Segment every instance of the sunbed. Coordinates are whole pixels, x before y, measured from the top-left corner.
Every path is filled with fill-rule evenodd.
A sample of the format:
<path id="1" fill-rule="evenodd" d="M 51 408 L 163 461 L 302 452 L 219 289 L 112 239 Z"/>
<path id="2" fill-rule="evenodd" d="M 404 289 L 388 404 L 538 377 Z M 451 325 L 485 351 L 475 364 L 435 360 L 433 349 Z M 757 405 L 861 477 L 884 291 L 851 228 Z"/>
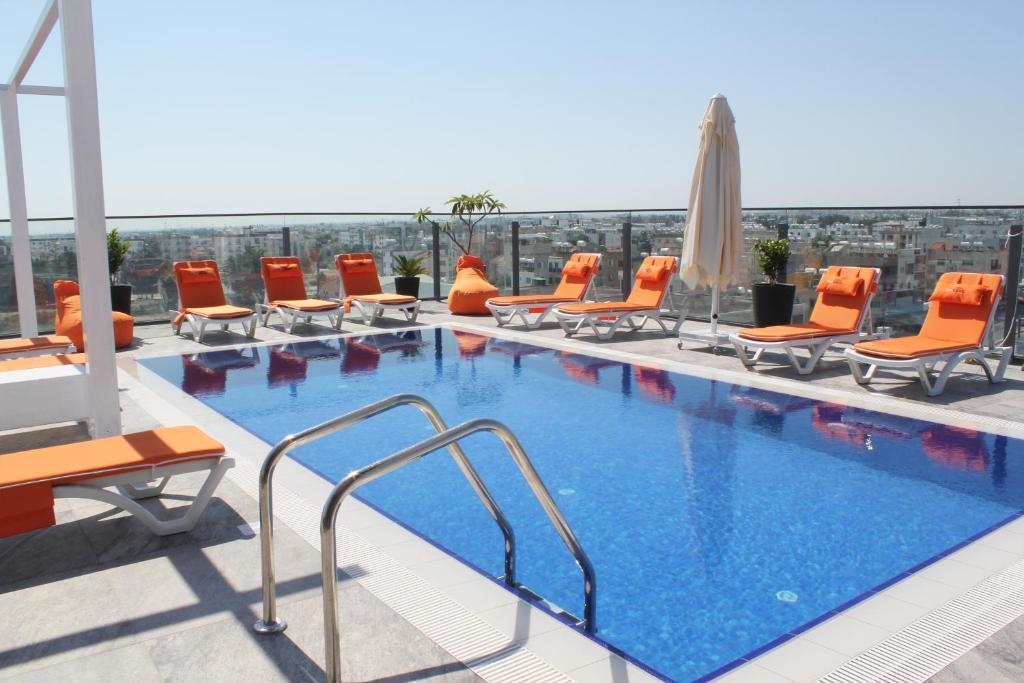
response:
<path id="1" fill-rule="evenodd" d="M 335 261 L 340 281 L 340 294 L 346 313 L 354 307 L 358 311 L 364 324 L 371 324 L 386 311 L 401 311 L 409 322 L 415 322 L 421 303 L 416 297 L 383 292 L 379 280 L 372 254 L 367 253 L 336 254 Z"/>
<path id="2" fill-rule="evenodd" d="M 930 298 L 928 311 L 919 334 L 859 343 L 844 352 L 855 379 L 860 384 L 868 384 L 879 368 L 916 371 L 922 386 L 930 397 L 941 394 L 951 374 L 958 364 L 969 359 L 981 366 L 991 384 L 1001 382 L 1011 355 L 1011 347 L 985 347 L 984 342 L 991 333 L 998 302 L 1004 287 L 1003 275 L 954 272 L 941 275 Z M 989 355 L 999 360 L 994 370 L 988 363 Z M 930 375 L 938 373 L 934 380 Z"/>
<path id="3" fill-rule="evenodd" d="M 880 271 L 876 268 L 864 268 L 832 266 L 823 275 L 817 287 L 818 297 L 808 322 L 746 329 L 729 336 L 742 363 L 749 368 L 756 365 L 765 351 L 784 351 L 799 375 L 810 374 L 828 349 L 837 344 L 858 342 L 875 336 L 872 332 L 871 303 L 878 286 Z M 795 353 L 794 349 L 805 349 L 811 354 L 803 363 Z M 751 356 L 748 349 L 757 349 Z"/>
<path id="4" fill-rule="evenodd" d="M 0 430 L 30 427 L 61 422 L 82 421 L 92 415 L 87 393 L 86 353 L 73 353 L 17 358 L 0 362 L 0 396 L 7 397 L 0 412 Z"/>
<path id="5" fill-rule="evenodd" d="M 157 535 L 166 535 L 188 531 L 194 527 L 224 474 L 235 463 L 225 455 L 223 446 L 194 426 L 167 428 L 0 455 L 0 537 L 6 537 L 55 525 L 54 498 L 80 498 L 102 501 L 131 513 Z M 160 495 L 172 476 L 205 470 L 209 473 L 193 502 L 182 516 L 160 519 L 137 501 Z"/>
<path id="6" fill-rule="evenodd" d="M 332 329 L 339 329 L 343 318 L 342 303 L 308 298 L 298 257 L 261 257 L 261 273 L 265 286 L 265 302 L 261 305 L 262 325 L 267 326 L 271 314 L 276 312 L 280 317 L 286 332 L 290 334 L 298 320 L 310 324 L 316 315 L 325 315 Z"/>
<path id="7" fill-rule="evenodd" d="M 572 255 L 563 267 L 561 281 L 552 295 L 531 295 L 499 296 L 488 299 L 485 304 L 496 320 L 500 327 L 510 323 L 518 316 L 529 330 L 538 328 L 557 304 L 582 302 L 587 298 L 593 296 L 593 282 L 600 269 L 601 255 L 594 253 L 578 253 Z M 536 314 L 532 322 L 527 315 Z"/>
<path id="8" fill-rule="evenodd" d="M 74 352 L 75 348 L 71 339 L 65 336 L 56 335 L 25 338 L 17 338 L 0 340 L 0 361 L 17 358 Z"/>
<path id="9" fill-rule="evenodd" d="M 664 310 L 662 306 L 666 298 L 671 296 L 669 292 L 671 281 L 678 268 L 678 258 L 673 256 L 647 256 L 639 267 L 629 298 L 620 302 L 558 304 L 553 311 L 567 337 L 579 332 L 585 325 L 589 325 L 600 340 L 610 339 L 624 325 L 633 331 L 641 329 L 649 319 L 658 324 L 666 335 L 675 333 L 682 321 L 682 315 L 677 310 Z M 678 316 L 670 332 L 662 318 L 667 312 Z"/>
<path id="10" fill-rule="evenodd" d="M 226 332 L 231 324 L 240 324 L 248 338 L 254 335 L 256 323 L 256 313 L 251 309 L 227 304 L 216 261 L 212 260 L 193 261 L 174 262 L 173 269 L 179 295 L 179 310 L 173 311 L 172 328 L 175 335 L 180 334 L 182 322 L 188 322 L 195 341 L 202 343 L 207 325 L 218 325 Z"/>

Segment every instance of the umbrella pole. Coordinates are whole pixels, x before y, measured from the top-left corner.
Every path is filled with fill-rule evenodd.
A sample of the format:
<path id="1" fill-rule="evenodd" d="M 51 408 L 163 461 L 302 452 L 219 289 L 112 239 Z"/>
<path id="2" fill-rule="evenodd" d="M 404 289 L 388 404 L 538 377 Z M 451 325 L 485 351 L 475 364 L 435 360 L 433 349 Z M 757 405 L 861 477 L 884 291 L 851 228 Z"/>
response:
<path id="1" fill-rule="evenodd" d="M 713 276 L 712 283 L 711 308 L 711 331 L 712 335 L 717 335 L 719 307 L 719 298 L 720 294 L 719 289 L 719 278 L 717 273 Z"/>

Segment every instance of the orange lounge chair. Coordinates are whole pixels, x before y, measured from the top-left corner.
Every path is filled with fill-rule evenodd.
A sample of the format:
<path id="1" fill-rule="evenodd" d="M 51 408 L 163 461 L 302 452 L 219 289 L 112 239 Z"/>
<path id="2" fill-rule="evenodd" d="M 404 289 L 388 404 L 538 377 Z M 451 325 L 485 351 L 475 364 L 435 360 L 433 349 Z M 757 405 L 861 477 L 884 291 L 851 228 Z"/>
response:
<path id="1" fill-rule="evenodd" d="M 393 310 L 401 311 L 410 323 L 415 323 L 421 302 L 415 297 L 388 293 L 383 293 L 372 254 L 366 253 L 336 254 L 335 263 L 339 275 L 342 300 L 346 314 L 353 306 L 358 311 L 365 325 L 371 324 L 386 311 Z"/>
<path id="2" fill-rule="evenodd" d="M 780 350 L 785 352 L 796 371 L 802 375 L 811 373 L 820 359 L 835 344 L 850 343 L 873 338 L 870 306 L 878 285 L 880 270 L 876 268 L 864 268 L 831 266 L 823 275 L 817 287 L 818 297 L 808 322 L 746 329 L 729 336 L 742 363 L 749 368 L 756 365 L 765 351 Z M 806 348 L 811 356 L 802 363 L 793 350 L 797 348 Z M 752 356 L 747 353 L 749 348 L 757 349 Z"/>
<path id="3" fill-rule="evenodd" d="M 313 317 L 319 314 L 326 315 L 330 325 L 335 331 L 339 329 L 343 318 L 342 303 L 308 298 L 298 257 L 261 257 L 261 273 L 265 286 L 265 302 L 260 306 L 263 326 L 267 326 L 271 314 L 275 312 L 279 315 L 286 332 L 290 334 L 298 321 L 302 320 L 307 324 L 311 324 Z"/>
<path id="4" fill-rule="evenodd" d="M 919 334 L 859 343 L 844 352 L 855 379 L 860 384 L 868 384 L 879 368 L 916 370 L 920 381 L 928 396 L 936 396 L 942 392 L 952 372 L 960 362 L 971 358 L 980 365 L 991 383 L 1001 383 L 1012 352 L 1011 347 L 984 347 L 984 341 L 991 333 L 997 305 L 1004 288 L 1003 275 L 952 272 L 941 275 L 929 300 L 929 308 Z M 991 354 L 1000 359 L 994 371 L 990 366 L 986 357 Z M 936 371 L 938 375 L 933 382 L 929 374 Z"/>
<path id="5" fill-rule="evenodd" d="M 662 306 L 667 296 L 671 300 L 670 287 L 671 281 L 678 268 L 678 258 L 673 256 L 647 256 L 639 267 L 630 296 L 623 302 L 585 303 L 560 304 L 555 307 L 554 313 L 566 336 L 574 335 L 585 325 L 589 325 L 600 340 L 610 339 L 622 326 L 627 326 L 633 331 L 641 329 L 649 319 L 655 321 L 666 335 L 675 333 L 683 320 L 678 310 L 663 310 Z M 665 313 L 673 313 L 678 316 L 671 332 L 662 318 Z M 603 332 L 600 328 L 605 326 L 609 328 Z"/>
<path id="6" fill-rule="evenodd" d="M 0 455 L 0 538 L 14 535 L 55 525 L 54 498 L 81 498 L 102 501 L 131 513 L 157 535 L 167 535 L 192 530 L 224 474 L 235 463 L 225 455 L 224 447 L 196 427 L 184 426 L 167 428 Z M 136 501 L 160 495 L 171 476 L 208 470 L 208 476 L 185 514 L 171 519 L 160 519 Z"/>
<path id="7" fill-rule="evenodd" d="M 500 326 L 511 323 L 518 315 L 528 329 L 537 329 L 557 304 L 580 302 L 593 295 L 593 282 L 600 269 L 601 255 L 594 253 L 578 253 L 572 255 L 563 268 L 561 281 L 552 295 L 534 295 L 500 296 L 488 299 L 485 304 Z M 528 314 L 539 314 L 533 321 L 529 321 Z"/>
<path id="8" fill-rule="evenodd" d="M 0 411 L 0 430 L 30 427 L 56 423 L 85 420 L 92 414 L 88 397 L 86 368 L 87 356 L 83 353 L 73 353 L 17 358 L 0 362 L 0 396 L 8 397 Z"/>
<path id="9" fill-rule="evenodd" d="M 65 336 L 53 335 L 28 338 L 17 338 L 0 340 L 0 361 L 18 358 L 55 354 L 72 353 L 75 349 L 72 340 Z"/>
<path id="10" fill-rule="evenodd" d="M 206 328 L 210 324 L 219 325 L 223 331 L 227 331 L 230 324 L 240 324 L 247 337 L 253 337 L 256 324 L 256 313 L 251 309 L 227 304 L 216 261 L 210 260 L 176 262 L 172 265 L 178 290 L 180 311 L 173 311 L 172 327 L 174 334 L 179 335 L 183 321 L 189 323 L 195 341 L 202 343 Z"/>

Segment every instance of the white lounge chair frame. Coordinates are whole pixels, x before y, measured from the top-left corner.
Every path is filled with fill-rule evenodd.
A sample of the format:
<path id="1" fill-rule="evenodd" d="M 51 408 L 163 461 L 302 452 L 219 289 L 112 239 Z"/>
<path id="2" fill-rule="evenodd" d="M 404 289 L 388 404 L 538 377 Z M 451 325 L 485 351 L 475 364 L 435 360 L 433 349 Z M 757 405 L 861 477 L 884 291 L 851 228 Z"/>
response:
<path id="1" fill-rule="evenodd" d="M 618 312 L 614 311 L 575 314 L 562 312 L 559 308 L 560 304 L 554 307 L 555 317 L 567 337 L 571 337 L 588 325 L 600 340 L 607 340 L 612 338 L 616 332 L 624 327 L 628 327 L 629 331 L 637 331 L 643 328 L 649 319 L 655 321 L 667 336 L 676 335 L 685 317 L 685 310 L 675 309 L 674 298 L 670 290 L 671 282 L 662 294 L 658 308 L 623 311 Z M 667 314 L 678 316 L 670 330 L 666 325 L 662 317 Z M 669 299 L 670 309 L 662 309 L 665 298 Z M 613 318 L 615 320 L 603 320 L 603 318 Z M 602 331 L 603 326 L 608 328 Z"/>
<path id="2" fill-rule="evenodd" d="M 16 351 L 0 352 L 0 362 L 11 359 L 52 355 L 75 353 L 76 347 L 72 342 L 65 346 L 51 346 L 20 351 Z"/>
<path id="3" fill-rule="evenodd" d="M 234 459 L 215 455 L 159 464 L 144 469 L 79 480 L 69 484 L 55 484 L 53 488 L 53 498 L 73 498 L 97 500 L 121 509 L 133 515 L 155 534 L 163 536 L 189 531 L 194 528 L 227 470 L 234 466 Z M 193 501 L 186 509 L 185 513 L 168 519 L 159 518 L 137 501 L 161 495 L 171 477 L 201 471 L 208 471 L 207 476 Z M 117 491 L 108 490 L 114 486 Z"/>
<path id="4" fill-rule="evenodd" d="M 262 318 L 262 325 L 267 328 L 271 314 L 275 312 L 279 315 L 286 333 L 291 334 L 296 324 L 301 321 L 307 324 L 311 324 L 314 317 L 318 315 L 324 315 L 328 318 L 329 326 L 335 330 L 340 330 L 344 315 L 343 305 L 339 303 L 335 308 L 310 311 L 279 305 L 273 305 L 266 301 L 262 304 L 258 304 L 259 312 Z"/>
<path id="5" fill-rule="evenodd" d="M 861 353 L 852 348 L 846 349 L 844 353 L 856 382 L 861 385 L 869 384 L 879 368 L 916 371 L 920 382 L 929 397 L 934 397 L 942 393 L 954 369 L 963 361 L 974 360 L 984 371 L 990 384 L 1002 383 L 1013 350 L 1010 346 L 995 347 L 991 338 L 995 316 L 998 306 L 997 302 L 992 305 L 982 338 L 983 342 L 979 347 L 967 350 L 943 352 L 911 359 L 888 359 Z M 993 356 L 999 361 L 994 370 L 988 361 L 988 356 Z M 1000 291 L 1005 287 L 1005 277 L 1001 276 L 1002 285 Z M 985 339 L 989 340 L 989 345 L 986 350 Z M 931 375 L 938 373 L 933 380 Z M 865 371 L 861 365 L 868 367 Z"/>
<path id="6" fill-rule="evenodd" d="M 729 336 L 729 340 L 734 346 L 740 360 L 745 367 L 754 367 L 759 362 L 765 351 L 783 351 L 798 374 L 803 375 L 810 374 L 827 351 L 834 345 L 846 343 L 851 344 L 872 339 L 881 338 L 879 334 L 873 332 L 873 319 L 871 307 L 875 292 L 870 292 L 854 333 L 770 342 L 751 340 L 734 333 Z M 803 363 L 793 351 L 798 348 L 806 348 L 811 355 Z M 880 280 L 880 269 L 875 269 L 874 282 L 868 285 L 873 288 Z M 753 354 L 748 354 L 747 348 L 757 349 Z"/>
<path id="7" fill-rule="evenodd" d="M 194 340 L 199 343 L 203 342 L 207 326 L 213 325 L 219 326 L 222 331 L 228 331 L 231 324 L 241 324 L 245 336 L 250 338 L 254 337 L 258 313 L 255 312 L 230 318 L 210 318 L 192 313 L 186 313 L 182 321 L 178 323 L 173 322 L 181 312 L 176 310 L 171 310 L 172 322 L 172 330 L 175 335 L 180 335 L 183 324 L 187 322 L 191 330 Z"/>
<path id="8" fill-rule="evenodd" d="M 594 272 L 581 298 L 577 300 L 567 300 L 548 303 L 524 303 L 503 305 L 493 304 L 491 300 L 486 301 L 485 305 L 494 317 L 499 327 L 503 327 L 513 322 L 517 315 L 528 329 L 538 329 L 550 313 L 560 304 L 588 302 L 595 300 L 595 285 L 596 275 L 600 268 L 601 260 L 601 254 L 586 254 L 592 256 L 597 256 L 597 261 Z M 532 322 L 528 317 L 532 309 L 543 308 L 538 314 Z"/>
<path id="9" fill-rule="evenodd" d="M 408 303 L 396 303 L 392 304 L 368 301 L 361 301 L 355 298 L 350 298 L 350 305 L 358 314 L 363 324 L 368 325 L 374 324 L 379 317 L 386 311 L 401 311 L 408 322 L 415 323 L 418 315 L 421 303 L 418 299 L 414 302 Z M 347 296 L 342 292 L 340 302 Z"/>

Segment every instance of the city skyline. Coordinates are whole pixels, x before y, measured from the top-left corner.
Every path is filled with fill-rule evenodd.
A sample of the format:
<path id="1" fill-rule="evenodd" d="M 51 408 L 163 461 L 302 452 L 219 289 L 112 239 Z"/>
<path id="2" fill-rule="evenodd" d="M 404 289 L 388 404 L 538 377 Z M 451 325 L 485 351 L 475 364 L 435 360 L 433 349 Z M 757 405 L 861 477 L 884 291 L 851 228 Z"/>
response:
<path id="1" fill-rule="evenodd" d="M 405 3 L 343 8 L 316 1 L 286 8 L 272 3 L 178 3 L 166 6 L 94 0 L 106 198 L 108 214 L 190 213 L 244 211 L 408 211 L 440 204 L 456 192 L 491 189 L 515 210 L 684 207 L 698 139 L 697 123 L 711 94 L 722 90 L 736 112 L 743 164 L 744 203 L 750 206 L 1019 203 L 1018 168 L 1024 149 L 1019 121 L 1024 95 L 1012 86 L 1023 65 L 1012 32 L 1024 15 L 1018 2 L 929 3 L 927 16 L 917 4 L 724 3 L 712 8 L 664 3 L 527 3 L 467 12 L 463 3 Z M 70 204 L 62 102 L 57 98 L 21 97 L 30 216 L 68 215 Z M 9 0 L 0 11 L 0 72 L 12 65 L 43 3 L 38 0 Z M 60 55 L 51 41 L 26 82 L 60 84 Z M 0 183 L 0 218 L 7 218 L 6 190 Z"/>

